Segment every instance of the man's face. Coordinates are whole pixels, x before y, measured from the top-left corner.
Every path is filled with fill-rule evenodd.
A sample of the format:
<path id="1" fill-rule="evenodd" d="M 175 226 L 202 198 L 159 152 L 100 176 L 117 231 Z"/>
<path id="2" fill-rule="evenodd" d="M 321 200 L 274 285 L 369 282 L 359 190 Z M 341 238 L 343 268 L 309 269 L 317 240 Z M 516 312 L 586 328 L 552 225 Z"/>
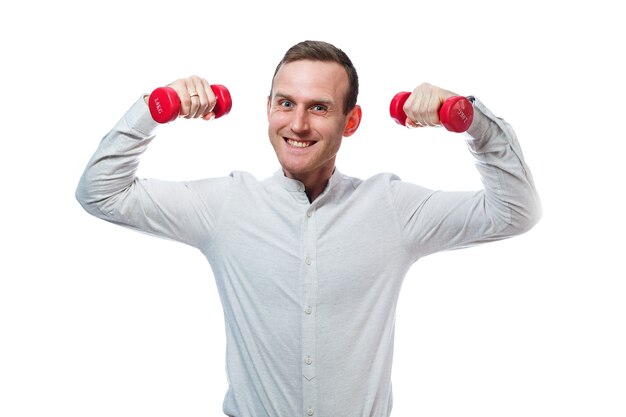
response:
<path id="1" fill-rule="evenodd" d="M 329 177 L 334 169 L 335 159 L 343 138 L 352 134 L 356 129 L 360 120 L 360 109 L 358 109 L 358 120 L 354 122 L 354 110 L 345 116 L 343 110 L 344 100 L 348 91 L 348 77 L 344 68 L 338 63 L 302 60 L 285 64 L 278 70 L 273 83 L 272 95 L 268 100 L 267 112 L 269 124 L 268 131 L 270 140 L 286 176 L 305 182 L 311 179 Z"/>

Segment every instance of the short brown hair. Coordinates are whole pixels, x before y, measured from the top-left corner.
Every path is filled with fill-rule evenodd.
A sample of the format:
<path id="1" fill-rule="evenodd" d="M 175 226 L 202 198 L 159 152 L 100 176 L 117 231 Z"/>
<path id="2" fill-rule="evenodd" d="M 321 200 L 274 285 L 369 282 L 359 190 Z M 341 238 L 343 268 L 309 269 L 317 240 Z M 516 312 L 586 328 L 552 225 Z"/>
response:
<path id="1" fill-rule="evenodd" d="M 349 58 L 342 50 L 327 42 L 306 40 L 293 46 L 287 51 L 282 59 L 277 66 L 272 79 L 272 90 L 275 76 L 283 65 L 292 62 L 303 60 L 307 60 L 327 62 L 335 62 L 343 66 L 346 71 L 348 76 L 349 85 L 348 93 L 344 102 L 344 114 L 346 114 L 356 106 L 359 86 L 357 71 Z M 270 91 L 270 98 L 273 92 Z"/>

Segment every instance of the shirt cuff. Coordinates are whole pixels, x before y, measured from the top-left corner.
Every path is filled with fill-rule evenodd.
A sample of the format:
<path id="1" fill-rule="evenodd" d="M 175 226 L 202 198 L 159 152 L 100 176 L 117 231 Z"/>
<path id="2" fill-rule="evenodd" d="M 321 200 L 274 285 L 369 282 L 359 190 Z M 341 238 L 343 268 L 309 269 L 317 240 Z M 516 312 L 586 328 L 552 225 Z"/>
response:
<path id="1" fill-rule="evenodd" d="M 138 134 L 138 139 L 146 139 L 154 136 L 159 125 L 152 117 L 147 104 L 144 98 L 145 94 L 141 96 L 127 112 L 124 117 L 125 122 L 130 129 Z"/>
<path id="2" fill-rule="evenodd" d="M 468 136 L 467 140 L 477 140 L 483 138 L 488 130 L 495 116 L 486 108 L 482 102 L 474 97 L 473 96 L 471 102 L 472 102 L 474 110 L 473 120 L 469 128 L 466 132 Z"/>
<path id="3" fill-rule="evenodd" d="M 465 132 L 467 144 L 472 152 L 478 154 L 483 153 L 494 152 L 509 144 L 512 129 L 504 120 L 496 116 L 481 102 L 477 99 L 474 99 L 474 117 L 469 129 Z"/>

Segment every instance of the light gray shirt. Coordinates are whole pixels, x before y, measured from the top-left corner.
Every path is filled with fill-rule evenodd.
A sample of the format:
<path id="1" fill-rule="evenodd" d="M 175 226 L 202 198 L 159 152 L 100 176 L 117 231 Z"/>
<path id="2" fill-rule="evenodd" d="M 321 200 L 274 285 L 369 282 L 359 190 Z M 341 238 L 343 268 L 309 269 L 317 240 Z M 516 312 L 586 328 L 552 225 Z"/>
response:
<path id="1" fill-rule="evenodd" d="M 203 253 L 211 265 L 224 310 L 226 325 L 228 390 L 222 408 L 227 415 L 238 417 L 389 417 L 392 406 L 391 376 L 396 304 L 403 279 L 414 261 L 435 252 L 504 238 L 527 231 L 541 217 L 539 199 L 512 128 L 476 100 L 474 121 L 466 136 L 468 147 L 483 181 L 484 190 L 473 192 L 441 192 L 404 182 L 392 174 L 380 174 L 365 180 L 349 177 L 335 170 L 324 192 L 311 204 L 300 182 L 285 177 L 281 171 L 260 182 L 248 173 L 235 172 L 226 177 L 185 182 L 174 182 L 135 178 L 139 157 L 154 137 L 157 124 L 151 119 L 144 100 L 139 100 L 104 138 L 80 180 L 75 196 L 89 213 L 112 222 L 191 245 Z"/>

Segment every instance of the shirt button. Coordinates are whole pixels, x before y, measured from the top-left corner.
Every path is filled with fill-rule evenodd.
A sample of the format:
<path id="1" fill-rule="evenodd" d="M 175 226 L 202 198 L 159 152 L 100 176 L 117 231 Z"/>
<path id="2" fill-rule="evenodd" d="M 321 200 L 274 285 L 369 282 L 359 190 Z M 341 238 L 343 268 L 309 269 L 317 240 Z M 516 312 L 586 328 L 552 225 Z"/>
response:
<path id="1" fill-rule="evenodd" d="M 307 411 L 307 415 L 309 416 L 313 416 L 314 415 L 314 411 L 313 409 L 309 407 Z"/>
<path id="2" fill-rule="evenodd" d="M 310 356 L 307 356 L 305 360 L 305 364 L 307 365 L 311 365 L 312 364 L 312 360 Z"/>
<path id="3" fill-rule="evenodd" d="M 311 265 L 312 261 L 310 257 L 307 256 L 305 259 L 305 262 L 307 265 Z"/>
<path id="4" fill-rule="evenodd" d="M 313 215 L 313 209 L 309 209 L 306 214 L 308 218 L 311 218 Z"/>
<path id="5" fill-rule="evenodd" d="M 304 311 L 307 315 L 310 315 L 312 313 L 312 309 L 309 305 Z"/>

